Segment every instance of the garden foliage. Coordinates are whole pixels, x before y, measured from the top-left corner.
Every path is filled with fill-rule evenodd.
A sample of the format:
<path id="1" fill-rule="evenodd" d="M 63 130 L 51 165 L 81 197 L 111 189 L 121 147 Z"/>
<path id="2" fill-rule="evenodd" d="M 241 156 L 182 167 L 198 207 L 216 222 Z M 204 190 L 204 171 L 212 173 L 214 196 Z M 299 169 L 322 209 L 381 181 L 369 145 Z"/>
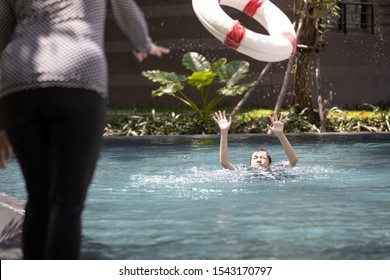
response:
<path id="1" fill-rule="evenodd" d="M 180 135 L 203 134 L 214 134 L 218 133 L 218 128 L 210 116 L 205 125 L 200 124 L 198 116 L 190 112 L 182 112 L 178 114 L 174 112 L 157 113 L 153 110 L 149 113 L 131 113 L 110 111 L 107 117 L 107 123 L 105 131 L 105 136 L 120 135 L 134 136 L 153 135 Z M 327 121 L 327 132 L 390 132 L 390 110 L 381 109 L 371 105 L 369 109 L 361 110 L 345 110 L 335 107 L 329 110 Z M 272 110 L 268 109 L 245 109 L 241 113 L 237 114 L 230 129 L 229 133 L 267 133 L 268 116 L 272 114 Z M 318 113 L 306 109 L 299 111 L 296 106 L 292 106 L 288 110 L 284 110 L 282 114 L 286 114 L 288 119 L 285 125 L 285 132 L 319 132 L 319 120 Z"/>

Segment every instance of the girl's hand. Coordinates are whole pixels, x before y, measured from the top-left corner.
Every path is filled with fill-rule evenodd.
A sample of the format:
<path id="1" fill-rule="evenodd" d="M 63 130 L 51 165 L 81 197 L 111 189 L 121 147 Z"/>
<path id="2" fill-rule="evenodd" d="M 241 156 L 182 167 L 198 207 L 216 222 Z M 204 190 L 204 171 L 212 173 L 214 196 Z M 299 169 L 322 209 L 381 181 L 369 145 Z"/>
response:
<path id="1" fill-rule="evenodd" d="M 215 112 L 215 114 L 213 118 L 218 126 L 221 132 L 228 131 L 231 125 L 232 121 L 231 117 L 230 116 L 228 120 L 226 117 L 226 114 L 224 110 L 222 114 L 221 111 L 217 111 L 219 112 Z"/>
<path id="2" fill-rule="evenodd" d="M 269 129 L 274 133 L 277 135 L 280 134 L 282 134 L 284 130 L 284 124 L 286 120 L 286 118 L 283 118 L 283 114 L 281 112 L 280 117 L 278 121 L 277 114 L 275 113 L 274 112 L 273 116 L 269 116 L 270 121 L 272 126 L 268 125 L 268 129 Z"/>

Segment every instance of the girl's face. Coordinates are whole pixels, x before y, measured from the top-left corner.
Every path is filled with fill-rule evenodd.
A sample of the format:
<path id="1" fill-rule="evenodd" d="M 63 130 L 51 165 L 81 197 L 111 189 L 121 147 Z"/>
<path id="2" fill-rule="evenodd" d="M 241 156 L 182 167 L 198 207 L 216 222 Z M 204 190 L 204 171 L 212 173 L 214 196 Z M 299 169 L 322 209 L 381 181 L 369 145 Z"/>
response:
<path id="1" fill-rule="evenodd" d="M 251 161 L 251 167 L 261 167 L 266 168 L 270 166 L 269 160 L 267 156 L 267 152 L 265 151 L 257 151 L 252 154 Z"/>

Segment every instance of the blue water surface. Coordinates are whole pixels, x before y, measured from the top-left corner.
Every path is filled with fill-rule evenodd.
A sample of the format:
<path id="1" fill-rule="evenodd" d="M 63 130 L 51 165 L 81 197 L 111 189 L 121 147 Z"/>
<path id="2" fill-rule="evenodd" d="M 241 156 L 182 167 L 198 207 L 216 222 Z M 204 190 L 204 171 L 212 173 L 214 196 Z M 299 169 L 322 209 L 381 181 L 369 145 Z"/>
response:
<path id="1" fill-rule="evenodd" d="M 91 187 L 83 216 L 83 245 L 82 258 L 87 259 L 390 259 L 390 134 L 310 134 L 288 136 L 299 157 L 298 165 L 291 169 L 279 169 L 286 157 L 276 138 L 271 135 L 229 135 L 229 157 L 233 164 L 248 165 L 251 152 L 260 147 L 268 149 L 274 162 L 271 172 L 259 173 L 242 170 L 232 172 L 222 168 L 219 163 L 219 136 L 116 138 L 106 139 Z M 25 193 L 16 162 L 12 161 L 5 174 L 0 177 L 1 188 L 8 194 L 22 198 Z"/>

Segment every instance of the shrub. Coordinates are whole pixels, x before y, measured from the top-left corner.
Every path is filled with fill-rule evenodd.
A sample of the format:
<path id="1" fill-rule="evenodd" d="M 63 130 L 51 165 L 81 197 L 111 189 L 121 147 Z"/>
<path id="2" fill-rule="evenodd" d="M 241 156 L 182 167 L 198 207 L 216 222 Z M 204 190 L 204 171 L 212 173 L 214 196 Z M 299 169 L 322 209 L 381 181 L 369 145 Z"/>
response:
<path id="1" fill-rule="evenodd" d="M 217 126 L 211 118 L 205 124 L 200 124 L 200 120 L 196 114 L 189 112 L 182 112 L 178 114 L 171 112 L 157 113 L 154 109 L 149 113 L 136 113 L 133 111 L 129 114 L 111 112 L 107 117 L 107 123 L 105 131 L 105 136 L 116 135 L 138 136 L 149 135 L 180 135 L 203 134 L 215 134 L 219 132 Z M 346 111 L 335 107 L 329 110 L 327 122 L 327 131 L 332 132 L 360 132 L 364 131 L 377 132 L 390 132 L 390 111 L 386 111 L 376 107 L 372 107 L 370 111 L 366 110 L 358 111 Z M 232 133 L 267 133 L 268 116 L 272 114 L 272 110 L 268 109 L 246 109 L 245 112 L 236 115 L 230 131 Z M 294 106 L 284 112 L 287 116 L 288 120 L 285 125 L 285 132 L 319 132 L 318 115 L 315 111 L 311 112 L 306 109 L 298 112 Z"/>

